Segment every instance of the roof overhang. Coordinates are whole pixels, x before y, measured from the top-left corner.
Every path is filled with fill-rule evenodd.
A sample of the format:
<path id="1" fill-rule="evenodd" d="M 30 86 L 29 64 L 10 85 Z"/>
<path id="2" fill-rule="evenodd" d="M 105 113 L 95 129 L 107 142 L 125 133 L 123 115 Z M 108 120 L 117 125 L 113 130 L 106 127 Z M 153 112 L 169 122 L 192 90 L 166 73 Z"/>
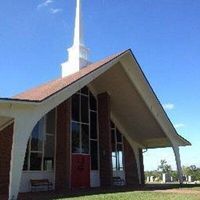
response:
<path id="1" fill-rule="evenodd" d="M 128 50 L 124 52 L 104 63 L 97 68 L 75 80 L 71 84 L 39 101 L 35 101 L 23 99 L 0 99 L 0 105 L 9 103 L 10 104 L 30 106 L 38 106 L 48 104 L 52 101 L 51 107 L 55 106 L 54 102 L 58 102 L 58 98 L 61 101 L 68 98 L 76 92 L 82 87 L 89 84 L 94 88 L 97 93 L 108 92 L 111 97 L 112 115 L 121 125 L 126 132 L 132 139 L 146 148 L 168 147 L 172 145 L 171 142 L 173 140 L 180 146 L 190 145 L 190 143 L 179 135 L 176 131 L 164 110 L 150 85 L 140 67 L 131 50 Z"/>
<path id="2" fill-rule="evenodd" d="M 141 69 L 137 61 L 131 51 L 127 51 L 119 61 L 111 68 L 92 82 L 92 87 L 94 87 L 98 94 L 107 91 L 111 97 L 111 104 L 113 115 L 121 124 L 126 131 L 133 139 L 146 148 L 168 147 L 172 146 L 172 141 L 181 146 L 191 145 L 190 143 L 179 135 L 178 134 L 168 117 L 154 92 Z"/>

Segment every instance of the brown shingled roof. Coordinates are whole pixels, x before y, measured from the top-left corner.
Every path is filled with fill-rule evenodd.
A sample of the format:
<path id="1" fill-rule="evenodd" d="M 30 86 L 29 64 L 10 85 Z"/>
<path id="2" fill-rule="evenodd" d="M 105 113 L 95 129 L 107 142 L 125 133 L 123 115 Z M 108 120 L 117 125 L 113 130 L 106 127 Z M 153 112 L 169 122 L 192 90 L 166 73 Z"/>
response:
<path id="1" fill-rule="evenodd" d="M 44 100 L 56 93 L 62 90 L 83 77 L 96 70 L 113 60 L 119 56 L 125 53 L 126 51 L 110 56 L 105 59 L 89 65 L 88 66 L 81 69 L 80 71 L 66 77 L 57 79 L 44 84 L 37 87 L 24 92 L 17 95 L 12 98 L 12 99 L 16 100 L 31 101 L 39 102 Z"/>

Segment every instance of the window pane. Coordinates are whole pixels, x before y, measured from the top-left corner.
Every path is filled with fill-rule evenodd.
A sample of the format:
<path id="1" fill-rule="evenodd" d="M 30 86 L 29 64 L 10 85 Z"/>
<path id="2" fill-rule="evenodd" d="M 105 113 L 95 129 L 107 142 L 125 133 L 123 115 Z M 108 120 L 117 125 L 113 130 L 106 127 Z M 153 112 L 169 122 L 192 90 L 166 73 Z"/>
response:
<path id="1" fill-rule="evenodd" d="M 110 122 L 111 128 L 115 128 L 115 126 L 113 122 L 111 120 Z"/>
<path id="2" fill-rule="evenodd" d="M 91 156 L 91 170 L 98 170 L 98 148 L 97 141 L 95 141 L 91 140 L 90 142 L 91 154 L 90 152 Z"/>
<path id="3" fill-rule="evenodd" d="M 122 142 L 122 136 L 118 129 L 116 130 L 117 142 Z"/>
<path id="4" fill-rule="evenodd" d="M 118 144 L 117 147 L 117 169 L 119 170 L 123 170 L 123 157 L 122 148 L 122 144 Z"/>
<path id="5" fill-rule="evenodd" d="M 117 144 L 117 151 L 122 151 L 122 144 Z"/>
<path id="6" fill-rule="evenodd" d="M 90 109 L 96 111 L 97 111 L 97 103 L 96 99 L 90 91 Z"/>
<path id="7" fill-rule="evenodd" d="M 55 134 L 55 110 L 53 110 L 49 112 L 46 117 L 46 133 L 51 134 Z"/>
<path id="8" fill-rule="evenodd" d="M 42 151 L 43 143 L 43 121 L 45 120 L 41 119 L 43 120 L 40 120 L 34 128 L 32 132 L 31 148 L 31 151 Z"/>
<path id="9" fill-rule="evenodd" d="M 87 125 L 82 125 L 82 153 L 89 154 L 89 126 Z"/>
<path id="10" fill-rule="evenodd" d="M 28 164 L 29 150 L 29 141 L 27 145 L 26 152 L 24 161 L 23 170 L 25 170 L 23 171 L 28 170 Z"/>
<path id="11" fill-rule="evenodd" d="M 81 122 L 86 123 L 90 122 L 89 121 L 89 117 L 88 106 L 88 97 L 84 96 L 81 96 Z"/>
<path id="12" fill-rule="evenodd" d="M 30 170 L 39 170 L 40 171 L 41 170 L 42 162 L 42 153 L 31 153 L 30 160 Z"/>
<path id="13" fill-rule="evenodd" d="M 74 123 L 73 121 L 72 126 L 72 153 L 80 153 L 80 125 L 78 123 Z"/>
<path id="14" fill-rule="evenodd" d="M 76 121 L 80 121 L 80 97 L 79 99 L 80 95 L 78 94 L 76 94 L 72 96 L 72 120 Z"/>
<path id="15" fill-rule="evenodd" d="M 90 112 L 90 135 L 91 139 L 97 139 L 97 113 L 95 112 Z"/>
<path id="16" fill-rule="evenodd" d="M 81 91 L 82 94 L 88 95 L 88 91 L 89 93 L 87 86 L 86 86 L 82 88 Z"/>
<path id="17" fill-rule="evenodd" d="M 116 142 L 115 137 L 115 130 L 111 130 L 111 141 L 114 146 Z"/>
<path id="18" fill-rule="evenodd" d="M 123 168 L 123 152 L 121 150 L 119 153 L 119 170 L 121 170 L 122 172 Z"/>
<path id="19" fill-rule="evenodd" d="M 112 152 L 112 167 L 115 172 L 117 168 L 116 161 L 116 152 Z"/>
<path id="20" fill-rule="evenodd" d="M 54 136 L 48 136 L 47 134 L 46 138 L 44 152 L 44 165 L 43 163 L 44 167 L 43 165 L 44 170 L 51 171 L 49 170 L 53 170 L 54 164 L 54 157 L 55 141 Z"/>

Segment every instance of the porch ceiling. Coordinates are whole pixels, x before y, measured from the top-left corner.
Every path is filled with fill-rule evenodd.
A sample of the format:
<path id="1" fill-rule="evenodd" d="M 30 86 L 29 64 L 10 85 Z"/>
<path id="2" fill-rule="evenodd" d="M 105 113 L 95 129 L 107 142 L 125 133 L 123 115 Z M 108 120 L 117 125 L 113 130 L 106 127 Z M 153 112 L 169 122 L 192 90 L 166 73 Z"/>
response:
<path id="1" fill-rule="evenodd" d="M 116 65 L 93 81 L 91 85 L 98 93 L 102 93 L 106 91 L 108 92 L 111 98 L 111 109 L 113 114 L 117 119 L 123 127 L 127 134 L 134 140 L 140 144 L 148 148 L 161 147 L 171 146 L 169 139 L 168 139 L 158 123 L 153 116 L 139 94 L 127 75 L 120 63 L 117 63 Z"/>

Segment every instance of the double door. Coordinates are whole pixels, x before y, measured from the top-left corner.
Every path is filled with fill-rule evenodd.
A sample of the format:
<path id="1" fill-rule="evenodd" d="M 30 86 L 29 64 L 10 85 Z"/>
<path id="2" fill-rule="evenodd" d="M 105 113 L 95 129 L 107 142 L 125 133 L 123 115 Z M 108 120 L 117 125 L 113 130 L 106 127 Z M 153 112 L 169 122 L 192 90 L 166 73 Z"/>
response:
<path id="1" fill-rule="evenodd" d="M 90 186 L 90 155 L 78 154 L 72 154 L 72 158 L 71 175 L 71 184 L 72 188 L 89 188 Z"/>

